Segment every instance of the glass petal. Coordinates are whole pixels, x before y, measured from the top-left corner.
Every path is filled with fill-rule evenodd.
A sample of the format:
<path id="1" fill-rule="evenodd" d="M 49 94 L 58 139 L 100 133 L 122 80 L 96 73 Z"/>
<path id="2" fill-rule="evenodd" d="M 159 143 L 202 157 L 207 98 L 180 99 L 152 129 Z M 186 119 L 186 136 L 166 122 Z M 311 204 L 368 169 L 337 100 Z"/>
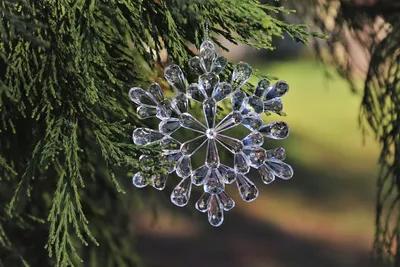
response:
<path id="1" fill-rule="evenodd" d="M 161 119 L 161 120 L 172 117 L 177 117 L 179 116 L 178 113 L 172 103 L 169 99 L 164 99 L 164 100 L 160 102 L 157 106 L 157 115 L 156 113 L 157 118 Z"/>
<path id="2" fill-rule="evenodd" d="M 168 177 L 168 175 L 160 174 L 156 174 L 152 176 L 152 184 L 153 188 L 154 188 L 158 190 L 163 190 L 165 188 Z"/>
<path id="3" fill-rule="evenodd" d="M 176 130 L 180 128 L 181 125 L 180 124 L 179 120 L 174 118 L 169 118 L 171 119 L 166 119 L 160 122 L 159 125 L 159 129 L 160 133 L 167 135 L 169 135 L 176 131 Z"/>
<path id="4" fill-rule="evenodd" d="M 247 103 L 248 99 L 246 93 L 240 90 L 235 90 L 231 95 L 231 100 L 232 110 L 237 111 L 243 111 Z"/>
<path id="5" fill-rule="evenodd" d="M 260 79 L 258 83 L 255 91 L 255 95 L 263 99 L 265 95 L 270 89 L 270 83 L 267 79 L 263 78 L 261 79 Z"/>
<path id="6" fill-rule="evenodd" d="M 224 210 L 227 211 L 231 210 L 235 205 L 235 203 L 233 199 L 224 191 L 218 195 L 219 197 Z"/>
<path id="7" fill-rule="evenodd" d="M 187 89 L 187 93 L 188 97 L 198 102 L 203 102 L 206 97 L 206 95 L 202 87 L 200 87 L 197 83 L 193 83 L 189 85 Z"/>
<path id="8" fill-rule="evenodd" d="M 293 170 L 291 166 L 281 161 L 276 159 L 277 160 L 270 160 L 266 161 L 266 166 L 268 166 L 274 174 L 276 176 L 283 179 L 287 180 L 293 177 Z"/>
<path id="9" fill-rule="evenodd" d="M 216 102 L 213 98 L 209 98 L 205 100 L 202 105 L 205 118 L 208 128 L 214 128 L 216 111 Z"/>
<path id="10" fill-rule="evenodd" d="M 188 113 L 182 113 L 179 119 L 181 126 L 187 129 L 198 132 L 203 133 L 208 129 L 200 122 L 191 115 Z"/>
<path id="11" fill-rule="evenodd" d="M 281 121 L 277 122 L 274 122 L 267 125 L 264 125 L 259 128 L 259 132 L 263 134 L 265 136 L 272 139 L 284 139 L 288 137 L 289 133 L 289 127 L 285 122 Z"/>
<path id="12" fill-rule="evenodd" d="M 243 148 L 243 153 L 247 156 L 248 162 L 250 165 L 250 166 L 254 168 L 258 168 L 265 162 L 266 158 L 266 150 L 260 147 L 256 147 L 258 148 L 244 149 Z"/>
<path id="13" fill-rule="evenodd" d="M 185 178 L 191 175 L 192 173 L 191 160 L 189 156 L 184 156 L 177 162 L 176 169 L 176 174 L 180 177 Z"/>
<path id="14" fill-rule="evenodd" d="M 259 192 L 257 188 L 248 178 L 241 174 L 238 174 L 237 177 L 236 181 L 239 192 L 243 200 L 247 202 L 250 202 L 254 200 L 258 197 Z"/>
<path id="15" fill-rule="evenodd" d="M 148 185 L 147 178 L 146 180 L 144 176 L 143 176 L 141 172 L 139 172 L 135 174 L 134 175 L 132 179 L 133 185 L 137 187 L 138 188 L 142 188 L 147 186 Z"/>
<path id="16" fill-rule="evenodd" d="M 172 101 L 173 104 L 176 108 L 178 110 L 182 113 L 187 112 L 188 108 L 188 100 L 186 94 L 183 93 L 179 93 L 175 95 Z"/>
<path id="17" fill-rule="evenodd" d="M 242 120 L 241 124 L 247 128 L 252 131 L 258 130 L 261 126 L 263 122 L 261 118 L 256 114 L 250 114 L 245 116 L 244 116 Z"/>
<path id="18" fill-rule="evenodd" d="M 223 119 L 221 120 L 215 128 L 215 130 L 219 133 L 227 130 L 231 128 L 236 126 L 242 122 L 242 114 L 241 116 L 240 112 L 234 111 L 229 114 Z"/>
<path id="19" fill-rule="evenodd" d="M 160 145 L 161 145 L 163 149 L 168 150 L 178 150 L 179 152 L 181 145 L 181 143 L 175 139 L 169 136 L 166 136 L 161 140 Z"/>
<path id="20" fill-rule="evenodd" d="M 275 176 L 271 170 L 265 165 L 267 164 L 262 164 L 258 169 L 259 172 L 263 183 L 265 184 L 269 184 L 271 183 L 275 180 Z"/>
<path id="21" fill-rule="evenodd" d="M 212 67 L 211 73 L 212 72 L 218 74 L 224 69 L 227 62 L 227 59 L 222 56 L 217 56 L 214 60 Z"/>
<path id="22" fill-rule="evenodd" d="M 284 148 L 275 148 L 277 149 L 268 150 L 266 151 L 267 155 L 267 159 L 275 158 L 276 159 L 280 160 L 284 160 L 286 156 L 286 153 Z"/>
<path id="23" fill-rule="evenodd" d="M 231 184 L 235 181 L 236 177 L 236 173 L 234 169 L 225 165 L 221 164 L 218 169 L 223 179 L 224 183 Z"/>
<path id="24" fill-rule="evenodd" d="M 232 88 L 230 84 L 226 82 L 221 82 L 215 90 L 213 95 L 214 99 L 218 102 L 224 99 L 232 92 Z"/>
<path id="25" fill-rule="evenodd" d="M 144 119 L 156 116 L 157 112 L 157 111 L 155 107 L 145 106 L 138 106 L 136 110 L 136 112 L 138 116 L 140 119 Z"/>
<path id="26" fill-rule="evenodd" d="M 204 73 L 205 71 L 205 70 L 202 64 L 200 57 L 196 56 L 190 59 L 188 63 L 190 68 L 198 74 L 200 75 Z"/>
<path id="27" fill-rule="evenodd" d="M 212 64 L 214 60 L 215 54 L 215 48 L 212 42 L 207 40 L 203 42 L 200 47 L 200 57 L 203 63 L 203 66 L 207 73 L 211 71 Z"/>
<path id="28" fill-rule="evenodd" d="M 153 157 L 149 155 L 141 155 L 139 158 L 140 167 L 141 166 L 143 166 L 144 170 L 148 171 L 151 170 L 150 164 L 151 166 L 153 163 L 154 157 Z"/>
<path id="29" fill-rule="evenodd" d="M 161 133 L 151 129 L 147 128 L 138 128 L 133 131 L 133 140 L 136 145 L 148 145 L 157 141 L 158 141 L 165 136 Z"/>
<path id="30" fill-rule="evenodd" d="M 137 87 L 133 87 L 135 88 L 131 88 L 129 92 L 129 96 L 130 98 L 135 104 L 140 105 L 156 106 L 156 104 L 155 102 L 146 91 L 141 88 Z"/>
<path id="31" fill-rule="evenodd" d="M 282 100 L 278 97 L 276 98 L 275 98 L 268 100 L 263 103 L 264 107 L 264 112 L 271 112 L 278 113 L 282 111 L 283 109 L 283 105 Z"/>
<path id="32" fill-rule="evenodd" d="M 184 178 L 186 179 L 182 179 L 180 183 L 174 188 L 171 195 L 171 202 L 178 206 L 181 207 L 185 206 L 188 202 L 190 198 L 192 185 L 191 180 L 190 178 Z"/>
<path id="33" fill-rule="evenodd" d="M 206 166 L 204 165 L 194 170 L 194 172 L 192 174 L 192 181 L 194 185 L 198 186 L 203 184 L 208 177 L 210 169 Z"/>
<path id="34" fill-rule="evenodd" d="M 207 137 L 203 135 L 202 135 L 187 141 L 183 143 L 182 144 L 180 149 L 183 154 L 184 155 L 192 156 L 197 150 L 201 148 L 203 144 L 207 141 Z"/>
<path id="35" fill-rule="evenodd" d="M 241 62 L 237 64 L 233 72 L 232 76 L 232 80 L 231 82 L 232 86 L 235 90 L 240 88 L 247 82 L 250 77 L 252 73 L 252 69 L 250 65 L 244 62 Z"/>
<path id="36" fill-rule="evenodd" d="M 231 137 L 220 134 L 218 134 L 217 137 L 217 139 L 220 143 L 223 146 L 227 149 L 232 153 L 236 153 L 241 151 L 243 147 L 243 143 L 239 140 Z"/>
<path id="37" fill-rule="evenodd" d="M 283 81 L 279 81 L 266 93 L 265 97 L 267 100 L 278 97 L 281 97 L 287 93 L 288 93 L 289 89 L 289 85 L 287 82 Z"/>
<path id="38" fill-rule="evenodd" d="M 179 91 L 185 93 L 186 91 L 186 84 L 183 73 L 179 66 L 175 65 L 171 65 L 167 67 L 164 72 L 164 75 L 169 84 Z"/>
<path id="39" fill-rule="evenodd" d="M 220 161 L 218 152 L 215 140 L 213 139 L 209 139 L 208 142 L 206 158 L 206 166 L 210 167 L 211 168 L 217 168 L 219 165 Z"/>
<path id="40" fill-rule="evenodd" d="M 162 159 L 162 160 L 166 162 L 169 166 L 167 169 L 167 172 L 170 173 L 174 172 L 176 167 L 176 164 L 181 157 L 182 157 L 182 153 L 181 153 L 178 151 L 177 153 L 167 154 L 163 154 Z"/>
<path id="41" fill-rule="evenodd" d="M 224 191 L 225 187 L 223 181 L 222 182 L 222 177 L 218 170 L 216 168 L 212 168 L 207 180 L 204 184 L 204 191 L 211 194 L 219 194 Z"/>
<path id="42" fill-rule="evenodd" d="M 157 102 L 160 102 L 164 100 L 164 96 L 163 95 L 162 90 L 159 85 L 158 83 L 152 83 L 149 88 L 148 90 L 153 99 Z"/>
<path id="43" fill-rule="evenodd" d="M 247 161 L 245 157 L 242 153 L 236 153 L 234 156 L 234 168 L 237 173 L 247 174 L 250 170 L 250 166 L 249 166 Z"/>
<path id="44" fill-rule="evenodd" d="M 249 96 L 248 102 L 249 112 L 260 114 L 264 112 L 264 104 L 260 98 L 256 96 L 251 96 L 250 98 Z"/>
<path id="45" fill-rule="evenodd" d="M 216 227 L 220 226 L 223 222 L 224 217 L 223 214 L 223 208 L 218 196 L 219 195 L 212 195 L 209 203 L 208 216 L 208 220 L 211 225 Z"/>
<path id="46" fill-rule="evenodd" d="M 255 131 L 251 133 L 242 140 L 243 145 L 246 147 L 258 147 L 263 145 L 264 139 L 262 134 L 256 131 Z"/>
<path id="47" fill-rule="evenodd" d="M 204 213 L 208 211 L 209 205 L 211 199 L 211 195 L 208 193 L 204 192 L 197 202 L 196 202 L 195 206 L 197 210 Z"/>
<path id="48" fill-rule="evenodd" d="M 209 72 L 200 76 L 198 82 L 200 86 L 201 86 L 208 97 L 211 97 L 219 82 L 219 76 L 214 73 Z"/>

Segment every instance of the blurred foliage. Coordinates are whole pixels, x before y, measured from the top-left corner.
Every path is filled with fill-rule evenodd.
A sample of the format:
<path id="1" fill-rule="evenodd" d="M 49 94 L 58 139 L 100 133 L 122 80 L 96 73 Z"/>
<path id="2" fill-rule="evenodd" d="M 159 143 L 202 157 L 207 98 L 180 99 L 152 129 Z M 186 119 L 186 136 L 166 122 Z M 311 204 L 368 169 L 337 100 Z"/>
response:
<path id="1" fill-rule="evenodd" d="M 398 20 L 400 13 L 400 3 L 396 0 L 340 0 L 336 1 L 324 0 L 314 0 L 296 1 L 288 1 L 290 7 L 296 8 L 298 15 L 302 21 L 310 21 L 313 26 L 329 36 L 327 47 L 319 42 L 314 42 L 314 46 L 321 60 L 334 65 L 341 76 L 347 79 L 353 92 L 363 92 L 363 99 L 360 110 L 359 120 L 364 133 L 372 130 L 381 147 L 379 162 L 381 166 L 381 170 L 378 176 L 377 189 L 376 220 L 376 232 L 373 250 L 376 263 L 382 265 L 400 266 L 400 103 L 399 99 L 400 87 L 400 24 Z M 360 87 L 360 73 L 366 73 L 364 77 Z"/>
<path id="2" fill-rule="evenodd" d="M 145 86 L 152 80 L 162 79 L 159 69 L 161 62 L 160 51 L 166 50 L 171 61 L 184 67 L 192 54 L 187 45 L 191 43 L 199 47 L 203 37 L 205 20 L 209 20 L 211 33 L 222 36 L 232 42 L 241 42 L 256 48 L 272 49 L 271 42 L 273 37 L 281 37 L 285 33 L 305 45 L 308 37 L 321 37 L 321 35 L 307 31 L 307 26 L 291 24 L 277 18 L 279 14 L 292 13 L 284 8 L 261 4 L 254 0 L 227 1 L 211 0 L 196 1 L 162 0 L 149 1 L 107 0 L 16 1 L 0 0 L 0 12 L 2 16 L 0 23 L 0 148 L 0 266 L 84 266 L 121 266 L 132 266 L 140 264 L 132 243 L 129 211 L 133 200 L 140 201 L 140 194 L 130 198 L 121 194 L 129 183 L 127 171 L 145 170 L 137 162 L 138 155 L 143 153 L 159 155 L 160 147 L 139 148 L 131 144 L 130 137 L 133 128 L 143 124 L 136 117 L 126 94 L 132 85 Z M 154 172 L 163 171 L 163 165 L 156 162 Z"/>

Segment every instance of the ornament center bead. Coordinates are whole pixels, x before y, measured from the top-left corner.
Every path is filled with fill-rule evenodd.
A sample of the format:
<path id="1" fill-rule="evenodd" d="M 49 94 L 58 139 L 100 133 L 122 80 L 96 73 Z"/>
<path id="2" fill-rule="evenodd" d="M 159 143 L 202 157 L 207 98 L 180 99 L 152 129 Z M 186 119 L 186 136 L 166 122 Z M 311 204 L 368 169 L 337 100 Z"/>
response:
<path id="1" fill-rule="evenodd" d="M 217 134 L 217 133 L 212 127 L 211 129 L 207 129 L 206 134 L 207 138 L 210 139 L 215 139 L 215 138 Z"/>

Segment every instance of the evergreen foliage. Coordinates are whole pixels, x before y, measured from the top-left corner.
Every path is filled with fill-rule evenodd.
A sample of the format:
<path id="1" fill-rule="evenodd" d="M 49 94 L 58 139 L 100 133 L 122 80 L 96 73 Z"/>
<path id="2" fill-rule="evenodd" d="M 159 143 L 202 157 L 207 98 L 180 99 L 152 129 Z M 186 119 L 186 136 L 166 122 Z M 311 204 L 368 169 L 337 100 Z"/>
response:
<path id="1" fill-rule="evenodd" d="M 256 48 L 272 49 L 271 40 L 286 33 L 294 39 L 305 44 L 308 37 L 321 35 L 308 32 L 306 25 L 292 25 L 277 19 L 277 15 L 291 13 L 283 8 L 265 5 L 253 0 L 222 1 L 218 0 L 190 1 L 168 0 L 58 0 L 18 1 L 0 0 L 0 110 L 0 266 L 82 266 L 82 261 L 87 266 L 133 266 L 140 263 L 131 242 L 129 222 L 132 197 L 123 194 L 124 188 L 130 184 L 128 173 L 142 168 L 137 161 L 138 155 L 146 151 L 157 155 L 161 148 L 138 148 L 130 142 L 132 130 L 143 123 L 136 118 L 126 93 L 133 84 L 146 88 L 151 80 L 162 80 L 160 51 L 166 49 L 170 60 L 184 67 L 192 53 L 188 47 L 189 42 L 199 47 L 202 40 L 205 21 L 210 22 L 210 31 L 231 41 L 244 43 Z M 155 171 L 163 171 L 161 165 Z"/>

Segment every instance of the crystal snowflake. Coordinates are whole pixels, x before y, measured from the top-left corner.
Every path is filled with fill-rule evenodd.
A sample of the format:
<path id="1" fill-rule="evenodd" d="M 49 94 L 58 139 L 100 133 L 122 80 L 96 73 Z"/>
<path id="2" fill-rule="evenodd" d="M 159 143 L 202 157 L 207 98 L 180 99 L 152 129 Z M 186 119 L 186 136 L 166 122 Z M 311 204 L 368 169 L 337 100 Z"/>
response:
<path id="1" fill-rule="evenodd" d="M 288 92 L 289 87 L 286 82 L 280 81 L 271 86 L 268 80 L 260 79 L 253 95 L 249 96 L 241 89 L 251 76 L 252 68 L 247 63 L 241 62 L 234 69 L 230 83 L 220 81 L 218 74 L 224 69 L 226 62 L 225 58 L 216 54 L 213 43 L 207 40 L 200 45 L 200 57 L 196 56 L 189 61 L 189 67 L 199 75 L 198 82 L 187 85 L 182 71 L 178 65 L 172 65 L 165 69 L 165 77 L 168 83 L 178 91 L 172 100 L 165 98 L 159 85 L 155 82 L 146 90 L 136 87 L 129 90 L 129 98 L 137 105 L 137 115 L 143 119 L 151 117 L 156 117 L 160 119 L 158 131 L 147 128 L 136 128 L 133 133 L 133 140 L 136 145 L 144 146 L 157 143 L 164 147 L 161 159 L 171 163 L 172 167 L 167 170 L 168 174 L 175 172 L 182 179 L 174 189 L 171 195 L 171 201 L 176 205 L 182 207 L 188 203 L 191 194 L 192 184 L 196 186 L 203 186 L 204 192 L 195 205 L 196 209 L 202 212 L 207 212 L 209 223 L 214 226 L 222 225 L 225 211 L 232 209 L 235 205 L 234 201 L 225 191 L 225 185 L 236 182 L 240 195 L 244 201 L 250 202 L 257 198 L 259 191 L 253 182 L 245 176 L 252 168 L 258 169 L 263 183 L 268 184 L 274 181 L 275 177 L 290 179 L 293 175 L 293 170 L 289 165 L 283 162 L 285 158 L 285 150 L 281 148 L 266 151 L 262 146 L 265 138 L 276 139 L 285 139 L 289 133 L 288 125 L 281 121 L 264 125 L 260 115 L 265 112 L 280 113 L 283 107 L 281 97 Z M 147 177 L 142 171 L 133 175 L 133 184 L 140 188 L 150 185 L 159 190 L 164 190 L 167 179 L 166 175 L 155 174 Z M 215 126 L 215 121 L 218 102 L 230 97 L 232 111 Z M 206 126 L 188 113 L 189 99 L 202 103 Z M 170 135 L 182 127 L 202 134 L 191 140 L 181 143 Z M 192 171 L 191 157 L 196 151 L 207 143 L 206 158 L 203 166 Z M 241 124 L 252 132 L 241 140 L 225 135 L 223 132 Z M 233 154 L 233 167 L 221 164 L 217 147 L 217 142 Z M 148 155 L 142 155 L 139 160 L 144 162 Z"/>

